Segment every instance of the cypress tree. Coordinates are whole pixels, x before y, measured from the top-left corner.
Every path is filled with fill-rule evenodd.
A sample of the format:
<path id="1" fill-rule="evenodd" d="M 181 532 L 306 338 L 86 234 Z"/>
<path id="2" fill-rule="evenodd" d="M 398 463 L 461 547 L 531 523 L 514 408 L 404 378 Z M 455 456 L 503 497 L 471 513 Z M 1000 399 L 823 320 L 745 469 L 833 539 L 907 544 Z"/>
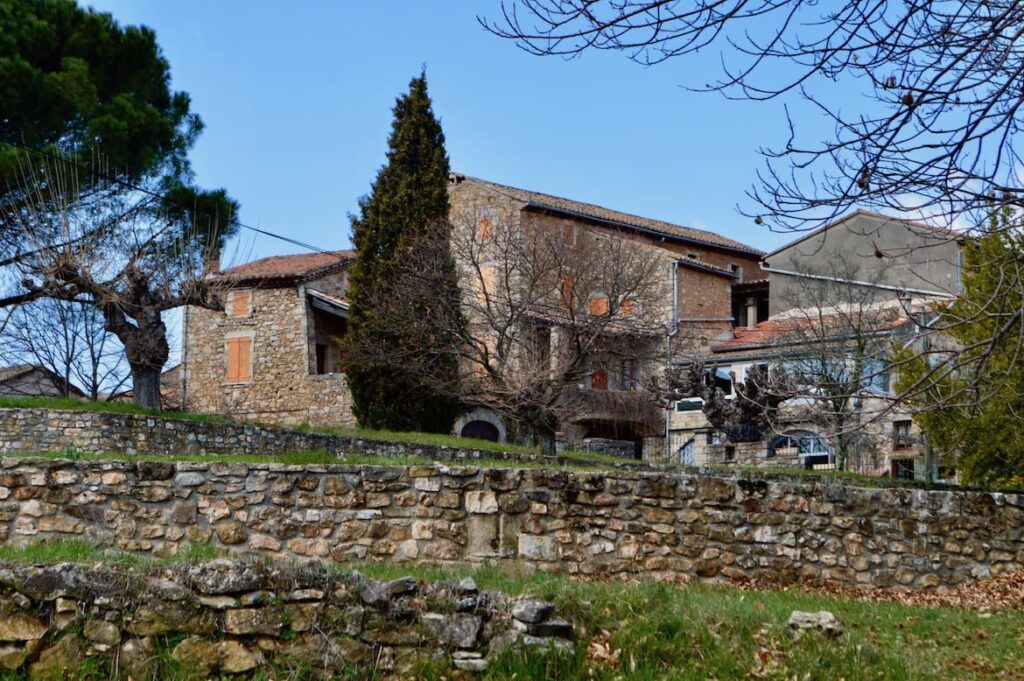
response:
<path id="1" fill-rule="evenodd" d="M 352 216 L 353 241 L 357 254 L 349 278 L 350 315 L 348 341 L 351 358 L 346 370 L 354 404 L 352 409 L 363 428 L 448 432 L 461 407 L 457 400 L 436 393 L 427 386 L 456 384 L 459 366 L 454 355 L 439 355 L 426 369 L 437 374 L 424 377 L 424 367 L 407 367 L 394 360 L 411 338 L 403 338 L 402 329 L 385 329 L 375 317 L 372 301 L 381 299 L 375 292 L 402 289 L 391 280 L 402 275 L 399 261 L 426 231 L 427 226 L 448 221 L 449 206 L 447 187 L 450 167 L 441 126 L 432 110 L 425 73 L 411 80 L 408 93 L 397 98 L 386 161 L 372 185 L 370 194 L 360 199 L 358 216 Z M 436 296 L 459 296 L 455 265 L 450 256 L 443 267 L 451 272 L 448 290 L 437 290 Z M 434 306 L 426 299 L 415 305 L 422 315 L 429 315 Z M 373 354 L 364 351 L 368 347 L 377 349 Z"/>

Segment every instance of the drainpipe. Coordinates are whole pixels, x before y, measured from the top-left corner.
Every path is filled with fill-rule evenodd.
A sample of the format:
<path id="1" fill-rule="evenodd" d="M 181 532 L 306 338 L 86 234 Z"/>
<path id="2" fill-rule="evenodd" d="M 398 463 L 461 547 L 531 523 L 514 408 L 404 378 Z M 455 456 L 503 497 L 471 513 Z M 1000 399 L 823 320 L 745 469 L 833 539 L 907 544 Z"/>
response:
<path id="1" fill-rule="evenodd" d="M 672 356 L 671 347 L 672 339 L 678 334 L 679 328 L 678 301 L 679 303 L 678 280 L 678 261 L 673 260 L 670 267 L 671 272 L 670 277 L 672 292 L 672 323 L 669 331 L 666 335 L 665 341 L 666 345 L 666 360 L 670 365 Z M 665 414 L 665 433 L 664 442 L 665 458 L 668 459 L 671 455 L 669 448 L 672 410 L 674 406 L 670 405 Z"/>

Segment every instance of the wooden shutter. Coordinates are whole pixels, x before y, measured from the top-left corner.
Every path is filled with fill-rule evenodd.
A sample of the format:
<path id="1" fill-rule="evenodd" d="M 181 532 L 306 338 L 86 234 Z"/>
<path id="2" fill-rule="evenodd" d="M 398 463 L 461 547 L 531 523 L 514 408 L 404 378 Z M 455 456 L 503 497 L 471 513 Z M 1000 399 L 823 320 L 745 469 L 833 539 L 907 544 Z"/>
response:
<path id="1" fill-rule="evenodd" d="M 249 315 L 251 303 L 251 291 L 245 290 L 238 290 L 230 293 L 228 315 L 232 317 L 245 317 Z"/>
<path id="2" fill-rule="evenodd" d="M 489 215 L 483 215 L 478 219 L 477 230 L 477 237 L 478 241 L 488 241 L 492 239 L 494 235 L 494 231 L 493 216 Z"/>
<path id="3" fill-rule="evenodd" d="M 491 266 L 481 268 L 480 273 L 480 289 L 478 292 L 478 302 L 482 305 L 486 304 L 489 296 L 493 298 L 495 291 L 496 274 L 497 274 L 496 268 Z"/>
<path id="4" fill-rule="evenodd" d="M 561 296 L 563 304 L 567 306 L 572 307 L 574 303 L 574 291 L 576 284 L 575 278 L 572 276 L 567 274 L 562 276 L 561 285 Z"/>
<path id="5" fill-rule="evenodd" d="M 632 298 L 627 298 L 623 300 L 620 309 L 622 316 L 635 316 L 638 312 L 639 308 L 636 299 Z"/>
<path id="6" fill-rule="evenodd" d="M 227 372 L 226 381 L 231 382 L 246 382 L 251 380 L 251 349 L 252 339 L 248 337 L 227 338 L 226 344 L 227 352 Z"/>
<path id="7" fill-rule="evenodd" d="M 608 390 L 608 376 L 607 371 L 603 368 L 598 368 L 591 374 L 590 387 L 594 390 Z"/>
<path id="8" fill-rule="evenodd" d="M 591 315 L 596 316 L 606 315 L 609 310 L 609 299 L 605 296 L 599 296 L 591 299 L 589 302 L 589 311 Z"/>

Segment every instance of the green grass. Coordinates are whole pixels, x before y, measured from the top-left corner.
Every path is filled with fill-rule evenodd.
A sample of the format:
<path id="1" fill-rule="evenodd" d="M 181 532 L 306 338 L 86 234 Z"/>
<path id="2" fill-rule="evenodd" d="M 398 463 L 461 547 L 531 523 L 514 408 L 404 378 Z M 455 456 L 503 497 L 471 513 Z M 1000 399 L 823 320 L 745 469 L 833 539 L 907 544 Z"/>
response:
<path id="1" fill-rule="evenodd" d="M 471 575 L 480 587 L 555 601 L 558 614 L 572 619 L 577 635 L 576 653 L 565 656 L 509 654 L 495 661 L 481 678 L 489 680 L 563 679 L 569 681 L 638 681 L 696 679 L 894 679 L 898 680 L 1020 678 L 1024 662 L 1024 611 L 979 612 L 961 609 L 911 606 L 895 602 L 870 602 L 797 590 L 751 591 L 706 584 L 673 585 L 640 578 L 626 583 L 573 580 L 565 576 L 494 568 L 407 566 L 363 564 L 335 566 L 340 574 L 356 569 L 380 580 L 409 575 L 432 582 Z M 0 559 L 25 563 L 104 562 L 141 569 L 206 560 L 219 555 L 208 545 L 194 545 L 172 558 L 160 559 L 106 548 L 78 540 L 62 540 L 16 548 L 0 546 Z M 813 633 L 795 641 L 785 625 L 793 610 L 828 610 L 837 616 L 847 631 L 839 638 L 831 641 Z M 428 665 L 416 677 L 436 681 L 453 678 L 451 671 Z M 162 666 L 162 678 L 178 678 L 174 665 Z M 284 672 L 274 678 L 300 678 Z"/>
<path id="2" fill-rule="evenodd" d="M 577 582 L 565 577 L 541 574 L 526 575 L 493 568 L 444 570 L 429 568 L 404 569 L 392 566 L 360 565 L 362 572 L 382 578 L 410 574 L 427 579 L 472 575 L 481 588 L 497 588 L 513 594 L 528 594 L 556 602 L 560 613 L 571 616 L 580 639 L 575 657 L 545 660 L 535 656 L 509 656 L 494 664 L 483 678 L 508 680 L 537 678 L 630 680 L 677 679 L 948 679 L 1019 678 L 1024 664 L 1024 612 L 996 612 L 986 617 L 968 610 L 906 606 L 895 602 L 874 603 L 799 591 L 748 591 L 704 584 L 672 585 L 646 580 L 631 583 Z M 785 623 L 793 610 L 834 612 L 847 630 L 836 642 L 811 634 L 796 642 L 789 634 Z M 587 650 L 593 641 L 606 642 L 615 659 L 603 665 L 588 657 Z"/>
<path id="3" fill-rule="evenodd" d="M 45 409 L 130 414 L 154 416 L 177 420 L 184 420 L 205 423 L 233 423 L 228 419 L 221 416 L 188 412 L 148 409 L 138 406 L 131 402 L 119 402 L 91 401 L 82 399 L 26 396 L 27 397 L 0 397 L 0 409 Z"/>
<path id="4" fill-rule="evenodd" d="M 198 542 L 185 543 L 175 555 L 162 558 L 145 553 L 131 552 L 75 538 L 63 538 L 21 545 L 0 545 L 0 560 L 26 564 L 41 564 L 72 563 L 87 564 L 99 562 L 125 568 L 147 569 L 152 567 L 182 564 L 190 564 L 212 560 L 223 555 L 221 551 L 212 545 Z"/>

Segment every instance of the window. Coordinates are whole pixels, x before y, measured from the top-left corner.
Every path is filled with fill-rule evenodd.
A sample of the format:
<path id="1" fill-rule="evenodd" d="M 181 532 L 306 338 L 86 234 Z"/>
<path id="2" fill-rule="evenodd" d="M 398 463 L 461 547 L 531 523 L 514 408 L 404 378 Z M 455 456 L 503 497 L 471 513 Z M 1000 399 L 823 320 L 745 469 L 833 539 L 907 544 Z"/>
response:
<path id="1" fill-rule="evenodd" d="M 639 384 L 639 369 L 637 360 L 633 359 L 623 359 L 620 365 L 620 386 L 622 390 L 636 390 Z"/>
<path id="2" fill-rule="evenodd" d="M 485 212 L 478 217 L 476 235 L 478 241 L 489 241 L 493 239 L 494 235 L 494 215 L 490 213 Z"/>
<path id="3" fill-rule="evenodd" d="M 913 444 L 912 439 L 912 422 L 909 420 L 902 420 L 893 422 L 893 443 L 895 448 L 908 448 Z"/>
<path id="4" fill-rule="evenodd" d="M 562 236 L 564 244 L 573 245 L 576 243 L 576 228 L 572 223 L 566 222 L 562 226 Z"/>
<path id="5" fill-rule="evenodd" d="M 594 316 L 600 316 L 607 315 L 609 310 L 609 301 L 608 297 L 602 294 L 597 294 L 589 300 L 589 313 Z"/>
<path id="6" fill-rule="evenodd" d="M 563 304 L 569 307 L 572 307 L 574 303 L 574 291 L 576 283 L 575 278 L 571 275 L 566 274 L 562 276 L 560 287 L 560 293 Z"/>
<path id="7" fill-rule="evenodd" d="M 636 299 L 632 298 L 627 298 L 622 301 L 620 308 L 621 315 L 629 317 L 636 316 L 639 312 L 639 305 Z"/>
<path id="8" fill-rule="evenodd" d="M 914 479 L 914 459 L 894 459 L 891 463 L 891 477 L 899 479 Z"/>
<path id="9" fill-rule="evenodd" d="M 251 313 L 252 292 L 249 290 L 236 290 L 229 292 L 226 307 L 226 313 L 229 317 L 238 318 L 249 317 Z"/>
<path id="10" fill-rule="evenodd" d="M 608 390 L 608 376 L 607 372 L 602 366 L 593 371 L 590 377 L 590 388 L 593 390 Z"/>
<path id="11" fill-rule="evenodd" d="M 739 265 L 733 263 L 729 265 L 730 270 L 732 274 L 733 274 L 737 277 L 737 281 L 742 281 L 742 271 Z"/>
<path id="12" fill-rule="evenodd" d="M 699 254 L 695 252 L 688 252 L 687 254 L 687 258 L 695 260 L 699 260 L 700 258 Z"/>
<path id="13" fill-rule="evenodd" d="M 727 397 L 732 396 L 733 392 L 733 379 L 731 371 L 731 367 L 727 365 L 714 368 L 711 372 L 715 386 Z"/>
<path id="14" fill-rule="evenodd" d="M 248 336 L 226 337 L 227 368 L 226 381 L 230 383 L 247 383 L 251 381 L 252 375 L 252 337 Z"/>
<path id="15" fill-rule="evenodd" d="M 862 373 L 864 389 L 872 392 L 884 394 L 889 392 L 889 371 L 887 363 L 883 360 L 879 359 L 865 359 L 862 364 Z"/>
<path id="16" fill-rule="evenodd" d="M 677 401 L 675 407 L 677 412 L 697 411 L 702 409 L 703 405 L 703 400 L 700 398 L 687 398 Z"/>

